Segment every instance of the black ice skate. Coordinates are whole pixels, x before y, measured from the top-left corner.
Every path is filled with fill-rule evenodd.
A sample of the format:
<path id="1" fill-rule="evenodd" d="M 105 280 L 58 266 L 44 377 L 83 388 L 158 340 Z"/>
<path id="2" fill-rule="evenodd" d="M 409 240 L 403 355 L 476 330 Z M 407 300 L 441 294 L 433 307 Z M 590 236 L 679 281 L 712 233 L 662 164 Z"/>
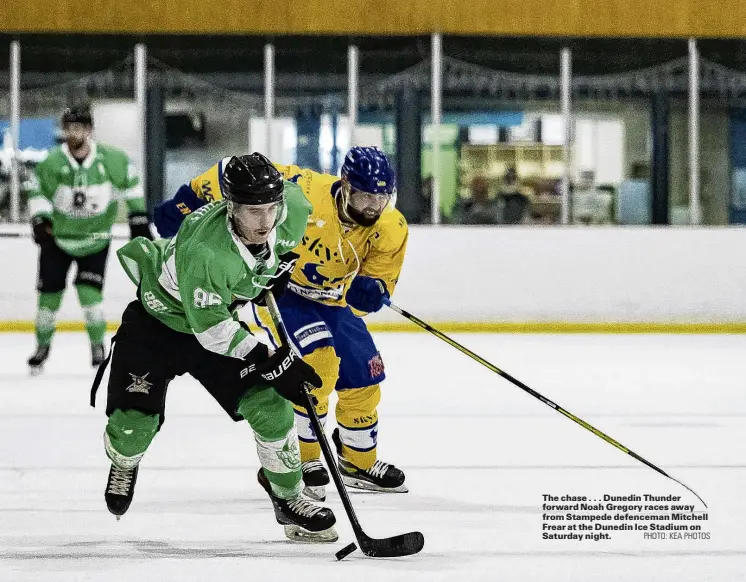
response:
<path id="1" fill-rule="evenodd" d="M 378 492 L 401 493 L 408 493 L 408 487 L 404 485 L 405 477 L 404 472 L 393 465 L 377 460 L 369 470 L 361 469 L 342 457 L 341 452 L 342 445 L 338 429 L 335 429 L 332 436 L 338 453 L 338 465 L 343 482 L 347 487 Z"/>
<path id="2" fill-rule="evenodd" d="M 91 363 L 93 368 L 98 368 L 105 359 L 105 349 L 104 344 L 91 344 Z"/>
<path id="3" fill-rule="evenodd" d="M 39 374 L 43 371 L 43 366 L 49 355 L 50 345 L 38 346 L 36 350 L 28 360 L 29 371 L 32 376 L 35 376 Z"/>
<path id="4" fill-rule="evenodd" d="M 138 467 L 131 469 L 121 469 L 112 463 L 109 475 L 105 495 L 105 501 L 110 512 L 117 517 L 117 520 L 126 513 L 132 501 L 138 472 Z"/>
<path id="5" fill-rule="evenodd" d="M 273 493 L 269 481 L 260 467 L 258 474 L 258 481 L 268 494 L 272 502 L 277 522 L 283 525 L 286 537 L 293 541 L 312 543 L 322 543 L 335 542 L 339 539 L 333 524 L 337 522 L 331 509 L 320 506 L 308 500 L 301 495 L 287 500 L 276 497 Z"/>
<path id="6" fill-rule="evenodd" d="M 325 486 L 329 484 L 330 480 L 327 469 L 323 466 L 319 460 L 310 460 L 302 463 L 302 469 L 303 479 L 304 485 L 303 494 L 316 501 L 325 501 L 326 497 Z"/>

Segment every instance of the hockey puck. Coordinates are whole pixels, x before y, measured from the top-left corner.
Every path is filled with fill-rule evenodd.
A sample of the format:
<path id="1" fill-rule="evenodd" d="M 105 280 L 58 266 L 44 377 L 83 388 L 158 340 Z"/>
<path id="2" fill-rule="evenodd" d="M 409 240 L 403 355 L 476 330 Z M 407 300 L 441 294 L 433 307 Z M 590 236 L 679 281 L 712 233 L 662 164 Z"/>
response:
<path id="1" fill-rule="evenodd" d="M 335 555 L 338 561 L 340 561 L 349 555 L 357 549 L 356 543 L 351 543 L 338 551 Z"/>

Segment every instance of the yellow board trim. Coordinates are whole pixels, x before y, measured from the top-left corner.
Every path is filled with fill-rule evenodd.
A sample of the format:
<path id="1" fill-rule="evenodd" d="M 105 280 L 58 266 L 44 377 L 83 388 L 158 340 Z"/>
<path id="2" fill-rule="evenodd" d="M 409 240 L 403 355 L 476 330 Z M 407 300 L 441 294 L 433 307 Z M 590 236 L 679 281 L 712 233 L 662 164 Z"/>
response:
<path id="1" fill-rule="evenodd" d="M 609 322 L 434 322 L 427 322 L 444 333 L 521 333 L 544 334 L 592 333 L 603 334 L 648 334 L 652 333 L 669 334 L 746 334 L 746 322 L 698 323 L 689 323 Z M 367 326 L 371 332 L 425 332 L 420 327 L 408 322 L 399 323 L 371 323 Z M 12 321 L 0 321 L 0 332 L 34 332 L 34 321 Z M 57 332 L 81 332 L 86 330 L 84 322 L 64 321 L 57 323 Z M 107 322 L 107 331 L 113 332 L 118 329 L 118 323 Z"/>

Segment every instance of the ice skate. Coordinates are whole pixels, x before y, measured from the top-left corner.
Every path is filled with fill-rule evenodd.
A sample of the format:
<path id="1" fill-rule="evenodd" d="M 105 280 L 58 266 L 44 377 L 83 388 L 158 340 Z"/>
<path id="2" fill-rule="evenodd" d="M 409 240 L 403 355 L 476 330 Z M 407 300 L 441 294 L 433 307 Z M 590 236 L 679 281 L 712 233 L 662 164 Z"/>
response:
<path id="1" fill-rule="evenodd" d="M 127 511 L 132 501 L 138 472 L 137 466 L 132 469 L 121 469 L 112 463 L 108 478 L 105 494 L 105 498 L 108 509 L 119 520 Z"/>
<path id="2" fill-rule="evenodd" d="M 287 538 L 293 541 L 309 543 L 330 543 L 338 540 L 338 535 L 334 527 L 336 520 L 331 509 L 320 506 L 300 495 L 291 499 L 282 499 L 275 496 L 272 491 L 271 486 L 261 467 L 258 473 L 258 481 L 269 495 L 272 502 L 277 522 L 284 526 L 285 534 Z"/>
<path id="3" fill-rule="evenodd" d="M 370 469 L 362 469 L 356 466 L 341 456 L 341 442 L 338 429 L 335 429 L 332 436 L 338 453 L 338 465 L 343 482 L 347 487 L 371 491 L 394 493 L 405 493 L 409 490 L 404 483 L 405 479 L 404 473 L 394 465 L 377 460 Z"/>
<path id="4" fill-rule="evenodd" d="M 48 359 L 50 348 L 49 344 L 45 346 L 38 346 L 36 350 L 28 360 L 29 372 L 32 377 L 42 373 L 44 364 L 47 359 Z"/>
<path id="5" fill-rule="evenodd" d="M 326 497 L 325 486 L 329 484 L 330 480 L 328 472 L 319 460 L 309 460 L 302 463 L 302 468 L 304 487 L 303 494 L 316 501 L 325 501 Z"/>

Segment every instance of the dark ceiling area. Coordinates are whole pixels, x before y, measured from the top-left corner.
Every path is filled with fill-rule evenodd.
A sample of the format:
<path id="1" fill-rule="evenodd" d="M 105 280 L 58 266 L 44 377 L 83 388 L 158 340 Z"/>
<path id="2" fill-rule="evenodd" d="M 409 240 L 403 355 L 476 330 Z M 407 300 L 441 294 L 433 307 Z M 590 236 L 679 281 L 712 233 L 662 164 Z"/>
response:
<path id="1" fill-rule="evenodd" d="M 426 36 L 402 37 L 287 36 L 273 38 L 261 36 L 151 36 L 77 35 L 0 35 L 0 46 L 8 46 L 13 37 L 21 41 L 22 86 L 29 89 L 75 80 L 92 73 L 106 71 L 115 80 L 110 91 L 131 91 L 134 44 L 146 42 L 153 77 L 160 71 L 170 74 L 170 88 L 174 83 L 174 73 L 187 73 L 226 90 L 262 91 L 264 47 L 267 42 L 274 43 L 277 94 L 345 92 L 347 84 L 347 49 L 350 44 L 358 45 L 360 53 L 361 90 L 414 66 L 430 63 L 430 38 Z M 530 38 L 448 36 L 443 38 L 443 56 L 486 69 L 529 75 L 559 75 L 559 53 L 564 46 L 572 49 L 572 75 L 607 75 L 644 69 L 686 57 L 688 50 L 686 39 Z M 746 40 L 698 40 L 700 54 L 709 61 L 740 71 L 746 71 Z M 8 70 L 9 50 L 0 50 L 0 71 Z M 8 88 L 8 74 L 0 73 L 0 90 Z"/>
<path id="2" fill-rule="evenodd" d="M 174 68 L 193 73 L 226 72 L 261 72 L 263 68 L 263 47 L 268 40 L 275 44 L 277 72 L 289 73 L 345 73 L 347 66 L 347 47 L 351 42 L 359 46 L 361 74 L 393 74 L 430 58 L 430 41 L 429 37 L 370 37 L 290 36 L 271 38 L 255 36 L 153 36 L 145 38 L 107 35 L 21 35 L 23 70 L 38 72 L 89 72 L 107 69 L 128 57 L 137 42 L 146 42 L 150 56 Z M 443 54 L 488 68 L 525 73 L 549 74 L 559 71 L 559 49 L 568 45 L 573 51 L 573 69 L 579 74 L 596 74 L 622 72 L 654 65 L 687 55 L 686 39 L 573 39 L 551 38 L 461 37 L 448 36 L 443 39 Z M 746 69 L 746 41 L 730 40 L 700 40 L 699 45 L 702 56 L 729 66 Z M 0 69 L 8 69 L 8 51 L 0 52 Z M 0 45 L 7 45 L 13 37 L 0 34 Z"/>

